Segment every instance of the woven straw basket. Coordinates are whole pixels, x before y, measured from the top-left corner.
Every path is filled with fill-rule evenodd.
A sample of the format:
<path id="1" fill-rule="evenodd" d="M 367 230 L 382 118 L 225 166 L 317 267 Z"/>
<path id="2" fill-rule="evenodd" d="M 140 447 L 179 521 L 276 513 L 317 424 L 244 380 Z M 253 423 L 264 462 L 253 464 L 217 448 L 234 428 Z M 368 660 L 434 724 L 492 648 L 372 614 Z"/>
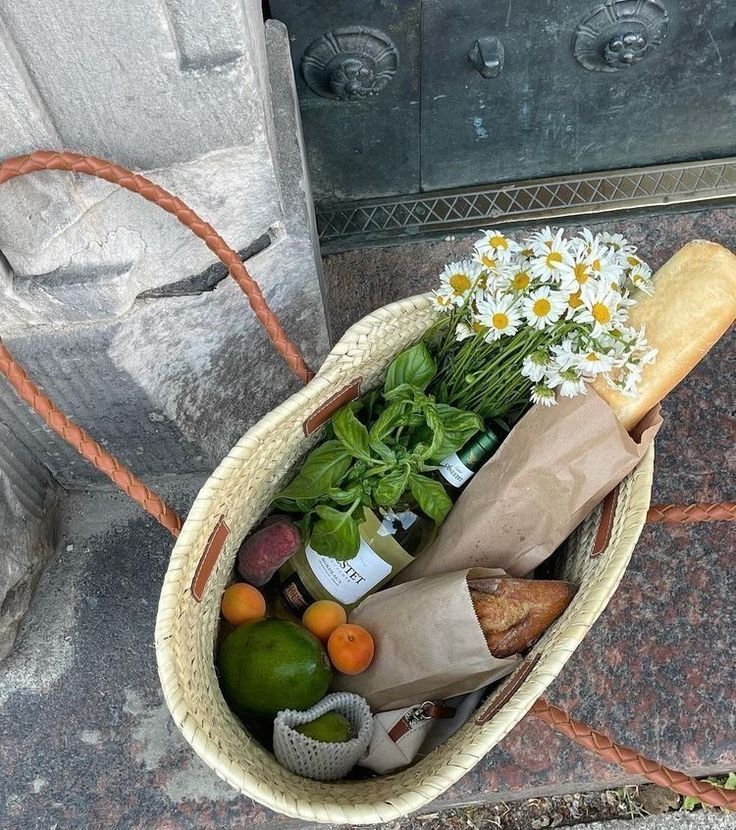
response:
<path id="1" fill-rule="evenodd" d="M 665 768 L 575 721 L 540 699 L 607 604 L 624 572 L 648 514 L 650 520 L 691 520 L 699 518 L 733 518 L 731 505 L 699 506 L 700 514 L 670 505 L 649 510 L 654 454 L 651 448 L 637 467 L 618 487 L 617 496 L 593 511 L 572 536 L 559 563 L 559 575 L 580 587 L 570 606 L 523 661 L 446 744 L 406 770 L 386 776 L 326 784 L 301 778 L 285 770 L 256 742 L 228 708 L 219 689 L 213 660 L 222 591 L 232 579 L 239 544 L 268 509 L 272 497 L 294 472 L 300 459 L 319 437 L 318 425 L 348 399 L 379 384 L 392 357 L 422 337 L 433 318 L 428 297 L 418 296 L 381 308 L 352 327 L 338 343 L 314 377 L 272 313 L 235 252 L 185 204 L 148 180 L 104 160 L 68 153 L 38 152 L 1 163 L 0 182 L 45 169 L 73 171 L 106 179 L 147 198 L 178 218 L 209 246 L 240 284 L 273 343 L 295 373 L 309 384 L 250 428 L 205 483 L 183 525 L 175 512 L 64 414 L 33 383 L 1 342 L 0 369 L 22 398 L 44 418 L 48 425 L 178 537 L 161 592 L 155 637 L 158 666 L 166 701 L 177 726 L 204 761 L 233 787 L 269 808 L 292 817 L 328 823 L 382 823 L 409 813 L 433 800 L 475 765 L 530 711 L 563 733 L 628 770 L 717 806 L 736 806 L 736 796 Z"/>

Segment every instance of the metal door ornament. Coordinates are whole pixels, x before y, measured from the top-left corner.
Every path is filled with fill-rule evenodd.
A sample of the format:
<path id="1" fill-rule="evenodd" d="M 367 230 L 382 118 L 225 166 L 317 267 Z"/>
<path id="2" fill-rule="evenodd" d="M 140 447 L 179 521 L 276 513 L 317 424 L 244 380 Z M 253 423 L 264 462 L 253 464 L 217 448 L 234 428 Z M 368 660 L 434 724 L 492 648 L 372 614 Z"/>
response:
<path id="1" fill-rule="evenodd" d="M 360 100 L 377 95 L 388 85 L 395 75 L 398 67 L 398 50 L 389 37 L 378 29 L 359 26 L 352 26 L 329 31 L 312 42 L 305 51 L 301 63 L 301 70 L 305 81 L 311 90 L 322 97 L 346 101 Z"/>
<path id="2" fill-rule="evenodd" d="M 657 0 L 609 0 L 588 13 L 574 33 L 573 48 L 576 59 L 585 68 L 592 71 L 613 72 L 639 62 L 655 47 L 660 44 L 666 35 L 669 23 L 667 9 Z"/>

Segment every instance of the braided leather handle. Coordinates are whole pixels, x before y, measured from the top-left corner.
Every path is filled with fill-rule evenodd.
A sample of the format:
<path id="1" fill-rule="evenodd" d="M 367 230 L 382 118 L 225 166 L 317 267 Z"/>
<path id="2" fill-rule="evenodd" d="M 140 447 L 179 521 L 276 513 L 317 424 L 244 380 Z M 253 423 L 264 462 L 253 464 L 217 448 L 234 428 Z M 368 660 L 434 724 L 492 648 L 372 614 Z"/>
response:
<path id="1" fill-rule="evenodd" d="M 630 772 L 636 773 L 661 786 L 667 787 L 682 795 L 695 797 L 706 804 L 736 811 L 736 791 L 730 791 L 705 781 L 700 781 L 645 757 L 630 748 L 617 744 L 607 736 L 572 718 L 559 708 L 539 698 L 529 712 L 554 729 L 584 747 L 595 752 L 605 760 L 619 765 Z"/>
<path id="2" fill-rule="evenodd" d="M 257 283 L 253 280 L 239 256 L 214 229 L 178 198 L 139 174 L 135 174 L 120 165 L 98 158 L 68 152 L 38 151 L 33 153 L 8 159 L 0 164 L 0 184 L 18 177 L 43 170 L 59 170 L 80 173 L 106 180 L 141 196 L 174 216 L 204 242 L 211 251 L 225 264 L 230 274 L 242 289 L 259 321 L 263 326 L 271 342 L 297 377 L 306 384 L 314 375 L 304 360 L 299 349 L 290 340 L 276 317 L 269 307 Z"/>
<path id="3" fill-rule="evenodd" d="M 252 278 L 237 253 L 205 222 L 179 199 L 145 178 L 118 165 L 98 158 L 66 152 L 39 151 L 31 154 L 8 159 L 0 164 L 0 184 L 15 178 L 42 170 L 60 170 L 86 174 L 114 183 L 141 196 L 174 216 L 204 242 L 223 263 L 243 291 L 272 343 L 299 379 L 306 383 L 314 376 L 299 350 L 290 340 L 266 302 L 258 285 Z M 23 400 L 42 417 L 49 427 L 120 488 L 175 536 L 180 532 L 182 521 L 173 509 L 113 456 L 105 450 L 85 431 L 69 419 L 30 379 L 0 340 L 0 369 Z"/>
<path id="4" fill-rule="evenodd" d="M 647 517 L 647 522 L 654 523 L 660 522 L 685 523 L 720 521 L 736 521 L 736 502 L 723 502 L 721 503 L 698 503 L 687 505 L 665 504 L 651 505 Z"/>

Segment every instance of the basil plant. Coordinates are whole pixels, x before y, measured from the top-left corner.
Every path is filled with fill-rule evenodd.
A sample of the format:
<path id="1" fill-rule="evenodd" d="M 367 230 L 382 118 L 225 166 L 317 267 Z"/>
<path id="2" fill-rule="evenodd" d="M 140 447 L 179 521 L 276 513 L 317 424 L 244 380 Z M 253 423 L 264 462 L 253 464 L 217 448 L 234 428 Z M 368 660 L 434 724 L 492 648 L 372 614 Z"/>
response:
<path id="1" fill-rule="evenodd" d="M 389 366 L 384 386 L 367 394 L 358 402 L 348 404 L 335 413 L 326 429 L 326 439 L 308 454 L 292 482 L 278 494 L 273 506 L 293 514 L 302 514 L 298 521 L 304 538 L 320 554 L 340 560 L 348 560 L 356 555 L 360 546 L 359 528 L 365 508 L 388 509 L 407 503 L 414 504 L 438 524 L 442 524 L 453 503 L 439 479 L 427 474 L 437 469 L 437 464 L 461 447 L 484 426 L 480 416 L 437 401 L 425 391 L 438 371 L 435 362 L 426 345 L 421 342 L 397 356 Z"/>

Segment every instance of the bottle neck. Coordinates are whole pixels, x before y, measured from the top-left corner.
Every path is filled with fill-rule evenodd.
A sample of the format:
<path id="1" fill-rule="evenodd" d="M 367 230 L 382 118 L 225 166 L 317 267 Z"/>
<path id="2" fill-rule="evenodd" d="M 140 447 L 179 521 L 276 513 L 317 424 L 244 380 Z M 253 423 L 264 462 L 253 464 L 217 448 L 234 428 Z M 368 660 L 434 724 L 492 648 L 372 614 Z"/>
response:
<path id="1" fill-rule="evenodd" d="M 462 487 L 483 465 L 493 454 L 500 443 L 499 431 L 492 428 L 487 428 L 467 442 L 461 449 L 441 462 L 438 471 L 446 483 L 456 489 Z"/>

